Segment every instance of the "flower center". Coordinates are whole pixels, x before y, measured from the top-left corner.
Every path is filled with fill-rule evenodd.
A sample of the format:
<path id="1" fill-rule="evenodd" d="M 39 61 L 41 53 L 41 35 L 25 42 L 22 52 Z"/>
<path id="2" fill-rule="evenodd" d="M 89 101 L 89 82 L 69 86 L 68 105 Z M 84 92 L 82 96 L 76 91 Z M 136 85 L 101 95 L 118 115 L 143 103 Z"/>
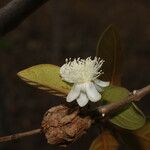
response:
<path id="1" fill-rule="evenodd" d="M 89 82 L 98 78 L 103 73 L 101 69 L 102 66 L 104 62 L 104 60 L 100 60 L 100 58 L 95 57 L 92 61 L 91 57 L 86 58 L 88 59 L 81 59 L 79 58 L 72 61 L 70 57 L 70 59 L 66 59 L 66 63 L 60 68 L 60 74 L 63 80 L 64 80 L 71 83 L 80 83 Z"/>

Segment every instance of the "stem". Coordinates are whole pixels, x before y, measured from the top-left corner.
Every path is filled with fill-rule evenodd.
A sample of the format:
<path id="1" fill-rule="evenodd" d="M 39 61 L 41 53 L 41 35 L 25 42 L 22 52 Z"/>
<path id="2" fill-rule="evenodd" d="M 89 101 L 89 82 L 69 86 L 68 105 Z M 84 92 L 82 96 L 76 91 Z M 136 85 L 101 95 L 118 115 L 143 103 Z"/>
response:
<path id="1" fill-rule="evenodd" d="M 0 9 L 0 37 L 2 36 L 16 27 L 28 16 L 43 4 L 49 0 L 13 0 L 11 1 L 10 1 L 7 5 Z"/>
<path id="2" fill-rule="evenodd" d="M 132 94 L 129 95 L 129 96 L 122 100 L 121 101 L 110 104 L 103 106 L 99 107 L 98 110 L 101 114 L 102 112 L 102 116 L 109 113 L 114 111 L 127 105 L 132 102 L 137 101 L 138 101 L 145 96 L 145 95 L 150 94 L 150 85 L 147 86 L 141 89 L 135 91 L 135 89 Z M 3 142 L 11 141 L 14 140 L 28 136 L 30 136 L 36 134 L 41 133 L 42 130 L 40 129 L 37 129 L 33 130 L 25 132 L 14 134 L 8 136 L 0 137 L 0 143 Z"/>
<path id="3" fill-rule="evenodd" d="M 131 102 L 135 102 L 141 100 L 145 95 L 150 94 L 150 85 L 147 86 L 143 88 L 138 90 L 134 90 L 133 92 L 129 94 L 129 96 L 118 102 L 113 103 L 98 107 L 98 111 L 102 114 L 103 118 L 106 114 L 110 114 L 109 113 L 124 107 L 131 103 Z"/>
<path id="4" fill-rule="evenodd" d="M 3 142 L 11 141 L 14 140 L 28 136 L 31 136 L 32 135 L 41 133 L 41 129 L 36 129 L 29 131 L 20 133 L 14 134 L 8 136 L 0 137 L 0 143 Z"/>

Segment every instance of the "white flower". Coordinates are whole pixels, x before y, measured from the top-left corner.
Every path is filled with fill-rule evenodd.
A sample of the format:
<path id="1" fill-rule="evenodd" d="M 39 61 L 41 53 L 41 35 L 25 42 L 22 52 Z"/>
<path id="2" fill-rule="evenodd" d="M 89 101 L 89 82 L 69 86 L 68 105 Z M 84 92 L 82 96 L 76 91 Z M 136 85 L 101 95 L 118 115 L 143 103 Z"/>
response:
<path id="1" fill-rule="evenodd" d="M 69 102 L 76 100 L 80 107 L 81 107 L 85 106 L 88 102 L 89 100 L 92 102 L 96 102 L 100 100 L 101 98 L 101 94 L 98 92 L 101 92 L 103 87 L 105 87 L 109 85 L 109 82 L 105 82 L 98 79 L 99 76 L 103 73 L 101 69 L 102 66 L 104 62 L 104 60 L 100 60 L 100 58 L 95 57 L 92 61 L 91 57 L 86 58 L 88 59 L 83 59 L 77 58 L 79 59 L 74 59 L 73 61 L 66 59 L 66 63 L 60 68 L 60 74 L 63 80 L 67 82 L 72 83 L 74 84 L 71 90 L 67 96 L 66 101 Z"/>

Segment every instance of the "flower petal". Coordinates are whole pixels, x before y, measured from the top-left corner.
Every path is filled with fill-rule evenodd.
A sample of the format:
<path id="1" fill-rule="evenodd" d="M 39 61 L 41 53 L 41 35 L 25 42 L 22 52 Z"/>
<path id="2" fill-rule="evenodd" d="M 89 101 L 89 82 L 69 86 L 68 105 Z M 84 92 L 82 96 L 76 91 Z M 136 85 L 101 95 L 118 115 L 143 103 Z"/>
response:
<path id="1" fill-rule="evenodd" d="M 77 99 L 77 103 L 78 103 L 80 107 L 84 107 L 88 102 L 89 100 L 85 93 L 81 92 L 79 98 Z"/>
<path id="2" fill-rule="evenodd" d="M 86 89 L 86 93 L 88 97 L 92 102 L 96 102 L 100 100 L 101 99 L 101 95 L 96 89 L 94 85 L 94 83 L 91 82 L 87 83 L 86 84 L 85 89 L 86 87 L 85 91 Z"/>
<path id="3" fill-rule="evenodd" d="M 80 93 L 80 86 L 76 84 L 76 85 L 73 86 L 71 90 L 67 96 L 66 100 L 67 102 L 71 102 L 76 99 L 77 99 Z"/>
<path id="4" fill-rule="evenodd" d="M 94 84 L 98 92 L 102 92 L 103 91 L 102 87 L 98 86 L 100 85 Z"/>
<path id="5" fill-rule="evenodd" d="M 95 82 L 95 84 L 99 85 L 97 86 L 105 87 L 109 86 L 110 82 L 107 82 L 97 79 L 93 81 Z"/>

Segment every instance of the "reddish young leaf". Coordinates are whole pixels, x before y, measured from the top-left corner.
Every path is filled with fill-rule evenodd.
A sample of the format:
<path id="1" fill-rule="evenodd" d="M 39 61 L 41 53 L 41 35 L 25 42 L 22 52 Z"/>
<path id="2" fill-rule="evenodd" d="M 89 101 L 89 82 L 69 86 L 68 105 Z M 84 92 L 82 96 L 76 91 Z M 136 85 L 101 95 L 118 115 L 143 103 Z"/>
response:
<path id="1" fill-rule="evenodd" d="M 123 139 L 125 143 L 129 148 L 130 146 L 130 149 L 135 150 L 149 150 L 150 148 L 150 121 L 148 120 L 145 125 L 141 128 L 137 130 L 130 132 L 126 130 L 122 130 L 120 131 L 121 135 L 121 136 Z"/>
<path id="2" fill-rule="evenodd" d="M 141 150 L 149 150 L 150 148 L 150 121 L 148 120 L 146 124 L 141 128 L 138 130 L 137 130 L 134 132 L 133 133 L 137 138 L 139 141 L 142 148 Z"/>
<path id="3" fill-rule="evenodd" d="M 105 60 L 105 63 L 103 67 L 104 73 L 104 75 L 102 77 L 103 80 L 110 81 L 114 85 L 120 85 L 121 79 L 121 64 L 122 66 L 121 57 L 121 51 L 120 40 L 118 34 L 115 29 L 113 25 L 110 25 L 103 33 L 99 40 L 96 51 L 96 56 L 101 58 Z"/>
<path id="4" fill-rule="evenodd" d="M 103 131 L 92 143 L 89 150 L 118 150 L 119 146 L 119 145 L 118 141 L 114 138 L 116 137 L 113 137 L 109 131 Z"/>

